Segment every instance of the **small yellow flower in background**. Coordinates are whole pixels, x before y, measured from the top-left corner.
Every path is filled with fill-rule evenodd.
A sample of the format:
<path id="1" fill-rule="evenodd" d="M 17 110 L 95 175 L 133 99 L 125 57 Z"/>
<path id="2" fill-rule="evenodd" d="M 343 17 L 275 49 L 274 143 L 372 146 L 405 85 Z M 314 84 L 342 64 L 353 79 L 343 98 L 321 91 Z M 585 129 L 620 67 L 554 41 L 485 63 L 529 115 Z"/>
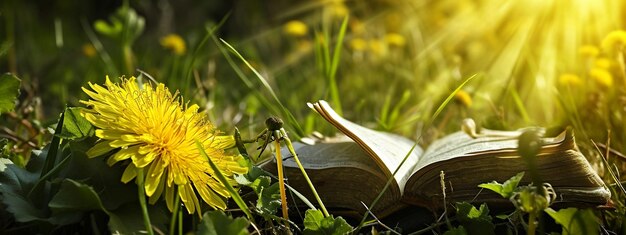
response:
<path id="1" fill-rule="evenodd" d="M 611 87 L 613 84 L 613 77 L 610 72 L 605 69 L 599 68 L 594 68 L 590 70 L 589 74 L 592 79 L 604 87 L 607 88 Z"/>
<path id="2" fill-rule="evenodd" d="M 601 44 L 603 49 L 610 53 L 614 51 L 615 49 L 626 46 L 626 31 L 621 30 L 617 30 L 609 33 L 603 40 Z"/>
<path id="3" fill-rule="evenodd" d="M 163 194 L 170 212 L 174 207 L 175 194 L 178 194 L 190 214 L 196 212 L 201 215 L 201 208 L 197 193 L 210 207 L 222 210 L 226 208 L 225 198 L 231 197 L 226 188 L 219 182 L 209 164 L 207 159 L 202 156 L 195 143 L 199 141 L 212 160 L 230 180 L 232 184 L 237 184 L 232 178 L 235 173 L 243 174 L 248 170 L 237 162 L 243 157 L 225 154 L 224 149 L 234 144 L 233 137 L 220 135 L 202 113 L 198 113 L 199 106 L 186 104 L 176 91 L 173 95 L 161 82 L 154 87 L 147 82 L 140 88 L 135 78 L 125 79 L 120 84 L 111 82 L 107 76 L 105 86 L 89 83 L 91 90 L 83 87 L 83 91 L 92 99 L 80 102 L 90 107 L 82 112 L 83 116 L 98 129 L 94 132 L 101 140 L 86 153 L 90 157 L 96 157 L 111 151 L 116 151 L 106 161 L 110 166 L 121 161 L 129 161 L 121 179 L 125 184 L 135 178 L 140 171 L 145 174 L 145 191 L 151 203 L 155 203 Z"/>
<path id="4" fill-rule="evenodd" d="M 395 33 L 390 33 L 385 36 L 385 40 L 389 46 L 402 47 L 405 45 L 406 41 L 403 35 Z"/>
<path id="5" fill-rule="evenodd" d="M 313 43 L 311 41 L 307 40 L 300 40 L 297 44 L 297 51 L 302 52 L 307 52 L 311 51 L 313 47 Z"/>
<path id="6" fill-rule="evenodd" d="M 567 74 L 562 74 L 559 78 L 559 82 L 561 85 L 568 86 L 572 86 L 574 87 L 582 85 L 582 80 L 577 75 L 573 74 L 569 74 L 565 73 Z"/>
<path id="7" fill-rule="evenodd" d="M 354 18 L 352 19 L 350 19 L 349 26 L 351 31 L 353 35 L 361 35 L 365 33 L 366 29 L 365 25 L 361 20 Z"/>
<path id="8" fill-rule="evenodd" d="M 299 37 L 307 35 L 308 31 L 308 27 L 307 26 L 304 22 L 296 20 L 293 20 L 288 22 L 284 25 L 283 30 L 286 34 L 292 36 Z"/>
<path id="9" fill-rule="evenodd" d="M 597 58 L 594 62 L 594 67 L 598 68 L 607 69 L 607 70 L 611 68 L 613 64 L 613 61 L 607 58 L 601 57 L 602 58 Z"/>
<path id="10" fill-rule="evenodd" d="M 598 55 L 600 51 L 599 50 L 596 46 L 592 45 L 584 45 L 579 48 L 578 52 L 582 57 L 589 58 L 594 58 Z"/>
<path id="11" fill-rule="evenodd" d="M 349 45 L 352 50 L 357 51 L 365 51 L 367 48 L 367 41 L 361 38 L 354 38 L 349 41 Z"/>
<path id="12" fill-rule="evenodd" d="M 471 107 L 471 106 L 473 102 L 471 97 L 467 92 L 463 90 L 459 90 L 455 95 L 455 99 L 466 107 Z"/>
<path id="13" fill-rule="evenodd" d="M 383 56 L 386 55 L 387 51 L 387 48 L 384 41 L 382 40 L 374 39 L 376 40 L 370 40 L 369 43 L 369 48 L 372 53 L 379 56 Z"/>
<path id="14" fill-rule="evenodd" d="M 343 18 L 349 14 L 349 10 L 345 5 L 344 3 L 340 1 L 335 1 L 337 2 L 330 3 L 328 6 L 331 16 L 338 18 Z"/>
<path id="15" fill-rule="evenodd" d="M 92 44 L 88 43 L 82 45 L 82 51 L 84 55 L 90 58 L 94 57 L 97 53 L 96 49 Z"/>
<path id="16" fill-rule="evenodd" d="M 186 50 L 186 46 L 185 42 L 182 37 L 176 34 L 169 34 L 161 38 L 160 42 L 161 46 L 167 49 L 171 50 L 177 55 L 181 55 L 185 54 Z"/>

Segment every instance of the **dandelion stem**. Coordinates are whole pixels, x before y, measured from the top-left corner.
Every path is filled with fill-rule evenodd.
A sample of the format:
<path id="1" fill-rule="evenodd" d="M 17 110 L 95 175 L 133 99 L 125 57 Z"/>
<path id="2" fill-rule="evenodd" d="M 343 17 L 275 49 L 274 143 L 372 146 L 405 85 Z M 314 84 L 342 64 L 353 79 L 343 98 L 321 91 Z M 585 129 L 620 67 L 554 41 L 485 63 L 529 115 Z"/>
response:
<path id="1" fill-rule="evenodd" d="M 277 166 L 279 185 L 280 194 L 281 198 L 281 202 L 283 218 L 287 221 L 289 220 L 288 213 L 286 194 L 284 179 L 284 174 L 283 169 L 282 158 L 280 150 L 280 143 L 279 141 L 275 141 L 276 156 Z M 286 222 L 285 221 L 285 225 L 288 229 L 290 223 Z"/>
<path id="2" fill-rule="evenodd" d="M 138 168 L 137 177 L 138 193 L 138 197 L 140 204 L 142 212 L 145 227 L 146 227 L 147 232 L 149 235 L 153 235 L 153 232 L 149 216 L 147 209 L 144 181 L 144 175 L 143 170 L 142 168 Z"/>
<path id="3" fill-rule="evenodd" d="M 174 209 L 173 209 L 170 222 L 169 235 L 174 235 L 175 227 L 177 220 L 178 213 L 180 206 L 180 196 L 177 192 L 174 201 Z M 179 227 L 181 226 L 179 223 Z"/>
<path id="4" fill-rule="evenodd" d="M 536 220 L 535 216 L 536 217 L 535 213 L 529 213 L 529 217 L 527 235 L 535 235 L 536 225 L 535 220 Z"/>
<path id="5" fill-rule="evenodd" d="M 288 137 L 284 129 L 281 128 L 280 131 L 283 137 L 290 152 L 294 157 L 294 159 L 296 162 L 304 177 L 312 191 L 317 201 L 320 206 L 323 213 L 325 217 L 329 217 L 329 214 L 323 203 L 316 190 L 307 174 L 296 153 L 294 149 L 291 141 Z"/>
<path id="6" fill-rule="evenodd" d="M 179 223 L 178 230 L 178 235 L 183 235 L 183 225 L 182 227 L 183 219 L 183 212 L 184 211 L 180 210 L 178 212 L 178 225 Z"/>

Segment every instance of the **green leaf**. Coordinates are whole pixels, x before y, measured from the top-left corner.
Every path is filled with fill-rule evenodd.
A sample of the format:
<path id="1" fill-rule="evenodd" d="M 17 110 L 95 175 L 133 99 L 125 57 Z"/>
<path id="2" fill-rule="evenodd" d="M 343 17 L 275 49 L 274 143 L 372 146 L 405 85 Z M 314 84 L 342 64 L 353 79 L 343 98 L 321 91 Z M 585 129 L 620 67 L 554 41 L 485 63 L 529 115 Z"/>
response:
<path id="1" fill-rule="evenodd" d="M 131 8 L 122 6 L 116 10 L 116 12 L 109 16 L 109 22 L 102 20 L 97 20 L 94 24 L 94 29 L 98 32 L 109 37 L 114 38 L 121 40 L 125 44 L 129 45 L 143 32 L 145 24 L 144 18 L 137 14 L 135 10 Z"/>
<path id="2" fill-rule="evenodd" d="M 269 186 L 261 187 L 259 192 L 257 193 L 258 197 L 256 208 L 260 211 L 261 215 L 272 215 L 276 213 L 277 209 L 281 206 L 281 202 L 279 188 L 279 183 L 275 183 Z M 270 179 L 269 177 L 265 176 L 267 178 L 268 182 Z M 257 179 L 260 180 L 262 179 Z"/>
<path id="3" fill-rule="evenodd" d="M 558 224 L 562 225 L 562 235 L 573 234 L 599 234 L 599 225 L 598 220 L 591 209 L 587 209 L 569 208 L 559 210 L 558 212 L 551 208 L 543 210 L 552 217 Z"/>
<path id="4" fill-rule="evenodd" d="M 115 37 L 120 34 L 122 30 L 122 26 L 121 22 L 112 20 L 111 24 L 110 24 L 103 20 L 96 20 L 94 24 L 94 29 L 98 32 L 109 37 Z"/>
<path id="5" fill-rule="evenodd" d="M 136 185 L 132 184 L 124 184 L 120 180 L 124 170 L 123 166 L 108 166 L 106 163 L 106 156 L 91 159 L 87 157 L 86 152 L 94 145 L 97 138 L 86 138 L 80 141 L 71 141 L 70 146 L 72 157 L 66 168 L 63 176 L 72 179 L 89 184 L 100 196 L 104 207 L 108 210 L 114 210 L 126 203 L 136 201 L 136 197 L 128 196 L 137 194 Z"/>
<path id="6" fill-rule="evenodd" d="M 304 224 L 305 228 L 303 231 L 303 234 L 308 235 L 337 235 L 346 234 L 352 231 L 352 227 L 341 217 L 334 218 L 332 215 L 328 217 L 324 217 L 321 211 L 317 210 L 310 209 L 305 212 Z"/>
<path id="7" fill-rule="evenodd" d="M 27 169 L 21 168 L 13 164 L 10 161 L 4 160 L 2 164 L 0 175 L 0 191 L 2 203 L 7 206 L 5 210 L 11 213 L 17 222 L 27 222 L 37 220 L 42 220 L 46 217 L 46 213 L 43 209 L 36 206 L 27 196 L 28 193 L 35 184 L 39 178 L 39 171 L 36 169 Z M 29 165 L 40 162 L 37 155 L 33 154 L 29 163 Z"/>
<path id="8" fill-rule="evenodd" d="M 74 140 L 75 139 L 81 139 L 87 137 L 93 136 L 95 131 L 93 125 L 83 117 L 80 113 L 83 108 L 75 107 L 66 107 L 64 118 L 62 130 L 57 136 L 66 139 Z"/>
<path id="9" fill-rule="evenodd" d="M 478 187 L 485 188 L 493 191 L 499 194 L 504 198 L 510 198 L 516 190 L 519 183 L 523 177 L 525 172 L 521 172 L 516 175 L 512 177 L 508 180 L 501 184 L 495 181 L 494 181 L 490 183 L 485 183 L 478 185 Z"/>
<path id="10" fill-rule="evenodd" d="M 19 94 L 20 83 L 20 79 L 10 73 L 6 73 L 0 76 L 0 114 L 11 111 L 13 110 L 16 104 L 17 98 Z"/>
<path id="11" fill-rule="evenodd" d="M 198 227 L 197 234 L 210 235 L 236 235 L 249 234 L 247 228 L 250 222 L 243 217 L 239 217 L 234 219 L 230 216 L 225 215 L 223 211 L 209 211 L 204 214 L 203 218 Z"/>
<path id="12" fill-rule="evenodd" d="M 106 212 L 106 210 L 103 206 L 99 196 L 94 190 L 93 188 L 85 184 L 77 182 L 71 179 L 65 179 L 61 185 L 61 187 L 57 193 L 47 205 L 56 213 L 60 213 L 70 211 L 80 211 L 99 210 L 101 209 Z"/>
<path id="13" fill-rule="evenodd" d="M 269 215 L 275 214 L 277 209 L 281 204 L 280 196 L 279 187 L 278 183 L 271 184 L 271 178 L 264 173 L 261 169 L 255 166 L 255 167 L 250 168 L 250 170 L 247 174 L 243 175 L 235 175 L 235 178 L 238 183 L 250 187 L 256 193 L 258 198 L 257 202 L 256 207 L 259 213 L 264 216 Z"/>
<path id="14" fill-rule="evenodd" d="M 134 202 L 126 204 L 116 210 L 109 213 L 109 221 L 108 226 L 111 234 L 147 234 L 143 221 L 143 216 L 138 201 L 134 201 Z M 162 203 L 148 207 L 148 211 L 152 226 L 158 228 L 158 230 L 165 231 L 168 226 L 170 214 Z M 125 196 L 136 198 L 137 191 L 134 194 Z"/>
<path id="15" fill-rule="evenodd" d="M 457 203 L 457 218 L 462 225 L 469 234 L 495 234 L 494 230 L 495 226 L 492 222 L 492 218 L 489 214 L 489 210 L 486 204 L 482 204 L 478 210 L 472 205 L 466 202 Z"/>
<path id="16" fill-rule="evenodd" d="M 445 232 L 444 231 L 444 235 L 467 235 L 468 233 L 463 226 L 459 226 L 451 229 Z"/>
<path id="17" fill-rule="evenodd" d="M 48 204 L 49 207 L 52 211 L 52 216 L 49 218 L 56 224 L 70 224 L 79 221 L 82 217 L 84 212 L 95 210 L 102 210 L 109 215 L 109 212 L 105 210 L 98 194 L 93 189 L 93 188 L 85 184 L 69 179 L 64 179 L 59 190 Z"/>

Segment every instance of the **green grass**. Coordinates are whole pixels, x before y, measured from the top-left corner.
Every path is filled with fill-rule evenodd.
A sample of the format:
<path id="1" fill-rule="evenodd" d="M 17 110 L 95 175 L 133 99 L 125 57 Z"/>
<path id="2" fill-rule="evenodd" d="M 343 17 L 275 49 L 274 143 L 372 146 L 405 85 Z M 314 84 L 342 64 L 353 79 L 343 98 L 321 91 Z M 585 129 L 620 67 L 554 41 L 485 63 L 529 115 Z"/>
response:
<path id="1" fill-rule="evenodd" d="M 615 210 L 594 210 L 603 227 L 618 233 L 626 230 L 626 193 L 624 189 L 626 158 L 622 157 L 626 150 L 626 103 L 624 54 L 626 38 L 617 40 L 617 46 L 603 47 L 603 41 L 610 32 L 625 29 L 624 3 L 611 1 L 551 1 L 531 7 L 523 0 L 500 5 L 489 1 L 377 1 L 372 3 L 329 1 L 313 1 L 297 4 L 276 3 L 272 8 L 255 4 L 233 6 L 210 2 L 179 3 L 163 6 L 154 3 L 126 1 L 117 14 L 115 5 L 98 11 L 99 6 L 91 3 L 68 5 L 61 3 L 38 3 L 9 0 L 0 4 L 0 36 L 0 72 L 11 72 L 22 80 L 19 101 L 12 112 L 0 115 L 0 155 L 22 165 L 28 161 L 31 151 L 51 143 L 58 147 L 60 141 L 51 134 L 59 116 L 66 106 L 83 106 L 78 102 L 88 97 L 80 90 L 89 82 L 102 84 L 107 74 L 116 82 L 119 77 L 139 76 L 141 71 L 173 90 L 179 90 L 186 103 L 198 104 L 220 130 L 232 134 L 237 126 L 245 138 L 253 138 L 265 127 L 263 123 L 270 116 L 281 117 L 290 136 L 295 140 L 317 131 L 329 136 L 338 132 L 306 107 L 306 103 L 326 98 L 339 113 L 349 119 L 374 129 L 397 133 L 418 140 L 418 144 L 425 145 L 448 133 L 459 130 L 463 118 L 473 118 L 481 127 L 508 130 L 534 125 L 557 129 L 572 126 L 580 149 L 612 191 Z M 169 33 L 177 33 L 185 40 L 187 52 L 179 56 L 159 44 L 160 38 Z M 309 27 L 304 35 L 289 35 L 283 27 L 288 20 L 300 20 Z M 280 217 L 274 215 L 255 221 L 254 226 L 279 227 Z M 611 76 L 612 85 L 608 85 L 591 72 L 595 68 L 601 68 Z M 580 83 L 560 82 L 562 74 L 576 74 Z M 593 45 L 599 52 L 592 56 L 579 52 L 584 45 Z M 260 153 L 255 144 L 249 144 L 248 150 L 253 157 Z M 53 10 L 39 19 L 30 16 L 49 8 Z M 83 45 L 91 45 L 96 54 L 84 53 Z M 11 218 L 0 216 L 5 224 L 17 225 Z M 103 20 L 111 27 L 95 26 L 96 20 Z M 389 39 L 395 34 L 403 37 L 403 43 Z M 465 93 L 472 102 L 468 103 L 458 93 Z M 451 229 L 435 225 L 432 231 Z M 120 27 L 115 29 L 115 13 Z M 245 213 L 249 219 L 256 212 Z M 231 211 L 231 215 L 242 215 L 237 211 Z"/>

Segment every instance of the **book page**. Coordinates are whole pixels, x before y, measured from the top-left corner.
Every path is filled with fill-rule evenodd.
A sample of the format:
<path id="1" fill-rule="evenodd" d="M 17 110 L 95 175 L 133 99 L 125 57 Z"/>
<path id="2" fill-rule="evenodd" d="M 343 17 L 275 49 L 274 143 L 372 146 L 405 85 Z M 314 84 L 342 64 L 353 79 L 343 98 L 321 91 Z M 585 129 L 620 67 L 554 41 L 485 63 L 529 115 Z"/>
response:
<path id="1" fill-rule="evenodd" d="M 400 166 L 400 164 L 407 154 L 409 155 L 406 161 L 398 171 L 394 177 L 402 192 L 404 188 L 404 185 L 408 179 L 408 176 L 422 154 L 423 150 L 412 141 L 407 138 L 394 134 L 381 132 L 369 129 L 354 123 L 343 118 L 334 111 L 326 101 L 321 100 L 314 104 L 310 104 L 311 108 L 314 108 L 319 114 L 362 147 L 385 172 L 387 177 L 391 177 L 393 172 Z M 414 145 L 415 149 L 411 150 Z"/>
<path id="2" fill-rule="evenodd" d="M 360 146 L 350 139 L 344 136 L 327 141 L 310 145 L 299 142 L 293 142 L 293 146 L 302 164 L 308 169 L 316 170 L 334 168 L 356 168 L 367 171 L 375 175 L 379 175 L 384 178 L 384 172 L 376 163 Z M 284 167 L 299 168 L 294 158 L 287 148 L 282 148 L 281 153 L 283 160 Z"/>
<path id="3" fill-rule="evenodd" d="M 494 155 L 494 154 L 510 152 L 516 153 L 518 145 L 518 137 L 527 129 L 523 129 L 515 131 L 499 131 L 500 135 L 495 135 L 481 136 L 474 138 L 462 131 L 456 132 L 434 142 L 428 147 L 413 171 L 415 172 L 430 164 L 437 162 L 459 157 L 467 157 L 481 155 Z M 542 138 L 543 142 L 543 149 L 548 149 L 564 141 L 565 136 L 565 132 L 558 136 L 553 138 Z"/>

